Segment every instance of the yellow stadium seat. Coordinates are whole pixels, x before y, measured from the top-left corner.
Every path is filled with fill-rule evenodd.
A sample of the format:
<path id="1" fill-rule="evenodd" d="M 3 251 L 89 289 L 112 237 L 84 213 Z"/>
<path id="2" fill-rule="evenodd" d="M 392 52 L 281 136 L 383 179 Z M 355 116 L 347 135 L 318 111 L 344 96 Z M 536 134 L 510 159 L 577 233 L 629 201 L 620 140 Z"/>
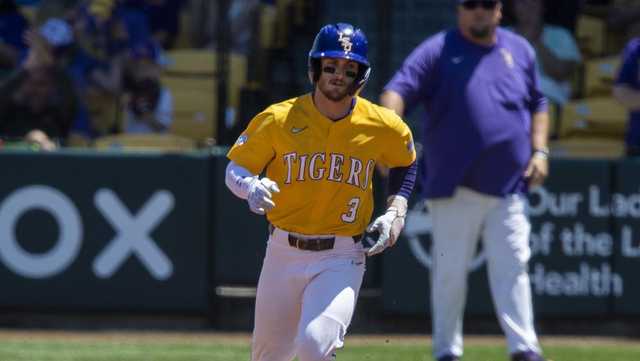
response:
<path id="1" fill-rule="evenodd" d="M 164 76 L 185 77 L 216 77 L 217 57 L 215 52 L 207 49 L 176 49 L 167 52 L 167 56 L 170 60 L 164 71 Z M 233 100 L 236 107 L 240 88 L 247 81 L 247 60 L 246 56 L 238 54 L 230 54 L 229 59 L 229 72 L 228 76 L 229 82 L 230 100 Z"/>
<path id="2" fill-rule="evenodd" d="M 606 24 L 604 20 L 593 16 L 583 14 L 578 16 L 576 27 L 576 37 L 579 44 L 581 45 L 582 51 L 590 55 L 602 55 L 604 52 L 605 44 Z"/>
<path id="3" fill-rule="evenodd" d="M 163 75 L 161 78 L 161 83 L 170 89 L 173 94 L 184 91 L 199 91 L 211 94 L 217 92 L 217 83 L 213 77 L 184 77 L 168 75 Z"/>
<path id="4" fill-rule="evenodd" d="M 627 110 L 611 97 L 594 97 L 570 102 L 563 106 L 561 117 L 561 128 L 559 132 L 561 137 L 577 134 L 601 136 L 614 136 L 622 138 L 625 131 L 627 116 Z"/>
<path id="5" fill-rule="evenodd" d="M 625 38 L 623 33 L 615 32 L 608 28 L 605 19 L 591 15 L 582 14 L 578 16 L 576 27 L 576 37 L 579 45 L 583 53 L 588 56 L 602 56 L 616 54 L 620 52 L 624 45 Z"/>
<path id="6" fill-rule="evenodd" d="M 218 93 L 217 84 L 217 79 L 214 73 L 216 62 L 216 55 L 214 51 L 197 49 L 181 49 L 172 51 L 169 56 L 174 60 L 173 64 L 165 69 L 161 79 L 163 84 L 171 90 L 174 101 L 175 116 L 171 128 L 171 132 L 178 135 L 188 137 L 197 141 L 209 143 L 211 138 L 215 138 L 217 126 Z M 224 113 L 233 115 L 237 114 L 240 103 L 240 91 L 247 81 L 247 57 L 231 53 L 230 58 L 227 89 L 227 99 L 228 107 Z"/>
<path id="7" fill-rule="evenodd" d="M 104 136 L 99 138 L 94 141 L 94 148 L 101 150 L 114 149 L 144 151 L 155 151 L 159 150 L 166 151 L 186 151 L 196 149 L 196 144 L 193 140 L 175 135 L 171 134 L 118 134 L 114 135 Z"/>
<path id="8" fill-rule="evenodd" d="M 199 49 L 176 49 L 167 53 L 172 63 L 165 68 L 163 78 L 173 78 L 177 77 L 188 78 L 206 78 L 210 81 L 216 81 L 215 70 L 217 66 L 217 61 L 215 52 L 209 50 Z M 228 88 L 230 105 L 234 107 L 239 106 L 239 96 L 241 87 L 247 82 L 247 68 L 248 64 L 246 56 L 238 54 L 230 54 L 229 59 Z"/>
<path id="9" fill-rule="evenodd" d="M 178 49 L 182 49 L 189 48 L 193 47 L 193 31 L 192 27 L 194 26 L 192 20 L 192 15 L 190 9 L 183 9 L 180 14 L 180 28 L 178 32 L 174 47 Z"/>
<path id="10" fill-rule="evenodd" d="M 174 75 L 193 76 L 214 76 L 216 65 L 216 57 L 213 51 L 206 49 L 174 49 L 166 52 L 169 62 L 165 69 L 166 73 Z"/>
<path id="11" fill-rule="evenodd" d="M 625 146 L 622 138 L 600 137 L 571 137 L 550 142 L 550 148 L 552 157 L 557 158 L 618 158 L 624 155 Z"/>
<path id="12" fill-rule="evenodd" d="M 201 142 L 206 142 L 211 138 L 215 138 L 215 134 L 217 127 L 216 117 L 217 113 L 217 104 L 216 93 L 211 93 L 194 90 L 183 90 L 173 94 L 174 100 L 174 118 L 170 128 L 171 133 L 182 136 Z"/>
<path id="13" fill-rule="evenodd" d="M 217 100 L 217 85 L 213 77 L 182 77 L 166 75 L 162 77 L 162 84 L 170 89 L 173 97 L 174 105 L 174 118 L 170 128 L 171 133 L 189 138 L 199 142 L 204 142 L 211 138 L 215 138 Z"/>
<path id="14" fill-rule="evenodd" d="M 260 44 L 261 49 L 270 49 L 274 48 L 276 41 L 277 12 L 276 6 L 269 4 L 262 4 L 260 10 L 259 21 L 260 35 L 259 33 Z"/>
<path id="15" fill-rule="evenodd" d="M 616 55 L 607 57 L 594 59 L 585 61 L 584 68 L 583 96 L 606 95 L 610 95 L 612 90 L 612 85 L 615 79 L 620 63 L 620 56 Z"/>

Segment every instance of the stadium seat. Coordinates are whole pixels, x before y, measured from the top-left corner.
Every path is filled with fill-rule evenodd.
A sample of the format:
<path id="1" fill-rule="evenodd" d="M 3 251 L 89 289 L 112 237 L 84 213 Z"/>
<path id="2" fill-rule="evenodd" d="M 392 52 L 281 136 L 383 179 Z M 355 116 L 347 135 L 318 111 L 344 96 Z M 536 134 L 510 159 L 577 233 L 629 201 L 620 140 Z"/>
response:
<path id="1" fill-rule="evenodd" d="M 592 56 L 596 57 L 617 54 L 624 47 L 624 34 L 607 29 L 606 19 L 591 15 L 582 14 L 578 16 L 576 27 L 576 38 L 582 53 L 588 57 Z"/>
<path id="2" fill-rule="evenodd" d="M 170 89 L 173 94 L 184 91 L 198 91 L 210 94 L 217 92 L 217 83 L 213 77 L 186 77 L 167 75 L 163 75 L 161 78 L 161 83 Z"/>
<path id="3" fill-rule="evenodd" d="M 593 16 L 583 14 L 578 16 L 576 27 L 576 37 L 579 45 L 583 53 L 590 55 L 601 56 L 604 52 L 604 48 L 606 29 L 606 25 L 604 20 Z"/>
<path id="4" fill-rule="evenodd" d="M 175 135 L 169 134 L 119 134 L 115 135 L 104 136 L 99 138 L 94 141 L 94 148 L 101 150 L 112 149 L 147 151 L 159 150 L 168 151 L 186 151 L 195 149 L 196 145 L 193 140 Z"/>
<path id="5" fill-rule="evenodd" d="M 611 95 L 612 85 L 615 79 L 620 63 L 620 55 L 612 56 L 587 60 L 584 65 L 584 74 L 582 94 L 583 96 L 606 95 Z"/>
<path id="6" fill-rule="evenodd" d="M 262 3 L 260 9 L 259 22 L 260 32 L 259 36 L 260 42 L 260 47 L 263 49 L 270 49 L 274 48 L 276 41 L 277 12 L 276 6 L 272 4 L 266 4 Z"/>
<path id="7" fill-rule="evenodd" d="M 550 142 L 550 149 L 552 157 L 557 158 L 617 158 L 624 155 L 624 142 L 622 138 L 600 137 L 583 137 L 578 136 L 574 137 L 570 137 Z"/>
<path id="8" fill-rule="evenodd" d="M 180 14 L 180 28 L 176 38 L 174 47 L 177 49 L 187 49 L 193 47 L 193 28 L 192 15 L 190 9 L 183 9 Z"/>
<path id="9" fill-rule="evenodd" d="M 181 90 L 173 93 L 174 103 L 174 118 L 170 128 L 171 133 L 192 139 L 199 142 L 206 142 L 211 138 L 215 138 L 217 109 L 217 92 L 205 92 L 194 89 L 192 90 Z"/>
<path id="10" fill-rule="evenodd" d="M 175 114 L 171 129 L 172 133 L 202 142 L 210 143 L 210 139 L 216 136 L 218 108 L 218 98 L 217 79 L 215 75 L 216 55 L 214 51 L 199 49 L 182 49 L 170 51 L 169 57 L 174 61 L 165 70 L 162 76 L 162 83 L 170 89 L 173 94 Z M 227 91 L 227 97 L 228 107 L 225 113 L 234 116 L 238 113 L 238 108 L 240 104 L 240 92 L 247 80 L 247 59 L 244 55 L 231 54 L 230 58 Z"/>
<path id="11" fill-rule="evenodd" d="M 187 77 L 208 77 L 215 78 L 217 65 L 217 57 L 214 51 L 206 49 L 177 49 L 166 52 L 169 59 L 169 63 L 164 70 L 164 75 L 168 76 Z M 238 90 L 246 82 L 247 76 L 247 61 L 246 56 L 238 54 L 231 54 L 229 57 L 229 81 L 230 87 Z"/>
<path id="12" fill-rule="evenodd" d="M 173 50 L 169 50 L 166 54 L 169 60 L 169 64 L 165 67 L 165 73 L 172 75 L 185 76 L 215 76 L 216 61 L 216 57 L 213 51 L 206 49 L 175 49 Z"/>
<path id="13" fill-rule="evenodd" d="M 561 124 L 558 136 L 563 137 L 576 134 L 598 136 L 614 136 L 622 138 L 625 130 L 627 118 L 627 110 L 611 97 L 593 97 L 570 102 L 563 106 L 561 117 Z"/>

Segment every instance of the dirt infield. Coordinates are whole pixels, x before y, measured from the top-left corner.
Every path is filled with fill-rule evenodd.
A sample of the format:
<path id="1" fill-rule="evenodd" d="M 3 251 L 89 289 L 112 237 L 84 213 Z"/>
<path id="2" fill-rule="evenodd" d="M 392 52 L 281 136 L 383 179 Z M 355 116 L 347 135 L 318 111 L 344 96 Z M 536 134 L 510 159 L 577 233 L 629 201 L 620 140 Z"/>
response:
<path id="1" fill-rule="evenodd" d="M 43 330 L 22 330 L 0 329 L 0 341 L 20 341 L 35 340 L 85 342 L 106 342 L 127 344 L 148 343 L 203 344 L 225 344 L 248 345 L 250 341 L 250 333 L 193 332 L 135 331 L 126 330 L 122 331 L 65 331 Z M 432 341 L 428 335 L 367 335 L 357 334 L 348 336 L 346 344 L 359 345 L 381 345 L 385 344 L 402 345 L 428 344 Z M 638 344 L 639 340 L 631 338 L 597 337 L 579 336 L 549 336 L 540 338 L 542 345 L 609 345 Z M 499 345 L 505 343 L 503 336 L 465 335 L 465 344 L 472 345 Z"/>

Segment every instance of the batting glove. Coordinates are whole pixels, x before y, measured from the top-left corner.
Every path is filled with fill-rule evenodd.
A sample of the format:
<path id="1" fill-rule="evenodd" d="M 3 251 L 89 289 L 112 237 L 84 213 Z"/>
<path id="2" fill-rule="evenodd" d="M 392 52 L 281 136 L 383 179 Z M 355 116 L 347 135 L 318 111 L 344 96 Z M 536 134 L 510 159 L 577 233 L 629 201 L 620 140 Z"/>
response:
<path id="1" fill-rule="evenodd" d="M 378 232 L 379 236 L 377 240 L 367 239 L 370 243 L 376 242 L 371 247 L 366 250 L 367 256 L 372 256 L 380 253 L 387 248 L 394 245 L 404 225 L 405 216 L 400 216 L 397 207 L 389 207 L 384 215 L 378 217 L 367 227 L 367 232 Z"/>
<path id="2" fill-rule="evenodd" d="M 280 192 L 276 182 L 273 181 L 266 177 L 261 179 L 254 177 L 249 186 L 249 190 L 247 200 L 250 208 L 252 212 L 262 215 L 274 208 L 275 204 L 272 199 L 272 192 Z"/>

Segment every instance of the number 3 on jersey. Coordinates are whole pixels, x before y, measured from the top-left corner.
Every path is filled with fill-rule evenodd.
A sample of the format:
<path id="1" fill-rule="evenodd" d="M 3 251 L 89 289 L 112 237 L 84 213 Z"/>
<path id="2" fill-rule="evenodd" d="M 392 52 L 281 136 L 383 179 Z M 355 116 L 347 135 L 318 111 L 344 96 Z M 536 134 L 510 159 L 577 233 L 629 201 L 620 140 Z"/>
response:
<path id="1" fill-rule="evenodd" d="M 352 198 L 348 203 L 349 210 L 345 213 L 341 214 L 341 218 L 343 222 L 348 223 L 353 223 L 357 216 L 357 213 L 358 207 L 360 203 L 360 199 L 356 197 L 357 198 Z"/>

